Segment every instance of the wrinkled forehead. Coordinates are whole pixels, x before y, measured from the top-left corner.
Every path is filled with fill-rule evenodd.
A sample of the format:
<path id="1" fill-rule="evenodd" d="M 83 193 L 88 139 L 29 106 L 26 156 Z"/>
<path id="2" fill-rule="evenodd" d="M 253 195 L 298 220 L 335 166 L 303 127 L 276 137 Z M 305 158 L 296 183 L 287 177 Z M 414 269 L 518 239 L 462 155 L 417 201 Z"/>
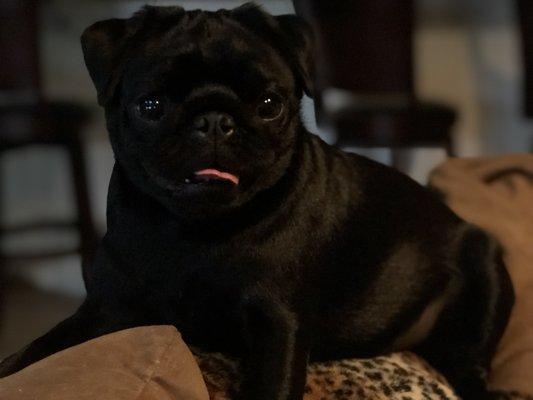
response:
<path id="1" fill-rule="evenodd" d="M 148 33 L 139 45 L 126 70 L 126 78 L 137 87 L 152 83 L 166 86 L 178 84 L 183 91 L 188 86 L 193 87 L 204 82 L 209 83 L 220 83 L 244 90 L 251 87 L 265 87 L 276 86 L 280 89 L 292 90 L 294 84 L 290 68 L 273 46 L 234 20 L 225 16 L 206 12 L 198 15 L 194 19 L 183 17 L 186 21 L 180 20 L 154 31 Z M 156 76 L 158 82 L 153 82 Z"/>

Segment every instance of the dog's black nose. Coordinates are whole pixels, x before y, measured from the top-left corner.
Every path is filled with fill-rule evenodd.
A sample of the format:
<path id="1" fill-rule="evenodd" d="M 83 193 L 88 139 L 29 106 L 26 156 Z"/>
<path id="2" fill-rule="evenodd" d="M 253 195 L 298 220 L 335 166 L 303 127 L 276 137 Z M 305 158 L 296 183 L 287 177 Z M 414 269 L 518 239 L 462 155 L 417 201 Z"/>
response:
<path id="1" fill-rule="evenodd" d="M 201 137 L 216 136 L 222 138 L 226 138 L 232 135 L 235 130 L 235 123 L 232 117 L 228 114 L 220 112 L 208 112 L 198 116 L 194 119 L 193 126 L 196 134 Z"/>

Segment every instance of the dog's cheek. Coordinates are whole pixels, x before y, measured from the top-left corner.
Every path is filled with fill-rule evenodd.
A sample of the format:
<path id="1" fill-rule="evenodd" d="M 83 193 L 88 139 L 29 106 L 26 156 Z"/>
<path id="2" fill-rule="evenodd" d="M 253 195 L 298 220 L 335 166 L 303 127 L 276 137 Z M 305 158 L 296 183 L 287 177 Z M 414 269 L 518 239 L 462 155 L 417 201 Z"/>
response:
<path id="1" fill-rule="evenodd" d="M 106 118 L 107 129 L 109 133 L 109 139 L 116 159 L 119 160 L 124 158 L 126 154 L 126 144 L 123 139 L 124 135 L 124 129 L 122 111 L 118 106 L 108 105 L 105 110 Z"/>
<path id="2" fill-rule="evenodd" d="M 135 173 L 141 168 L 140 161 L 145 155 L 148 146 L 137 139 L 140 133 L 136 128 L 128 115 L 121 106 L 106 112 L 110 140 L 115 157 L 118 162 L 131 173 Z"/>
<path id="3" fill-rule="evenodd" d="M 140 120 L 129 109 L 125 108 L 122 111 L 120 140 L 123 148 L 127 149 L 131 156 L 144 157 L 156 154 L 158 149 L 162 147 L 168 147 L 165 138 L 171 137 L 172 129 L 170 122 L 156 122 L 152 123 Z"/>
<path id="4" fill-rule="evenodd" d="M 282 158 L 292 148 L 294 141 L 294 128 L 293 119 L 290 115 L 286 115 L 278 121 L 264 122 L 261 121 L 256 124 L 256 130 L 248 139 L 246 144 L 249 149 L 247 156 L 253 159 L 253 163 L 259 168 L 273 168 L 278 159 Z"/>
<path id="5" fill-rule="evenodd" d="M 238 150 L 239 154 L 238 158 L 244 161 L 246 165 L 257 168 L 266 168 L 264 167 L 270 165 L 275 161 L 275 157 L 277 145 L 277 140 L 273 139 L 273 135 L 272 132 L 262 132 L 260 133 L 255 133 L 249 137 L 244 146 L 239 146 Z"/>
<path id="6" fill-rule="evenodd" d="M 288 151 L 294 144 L 296 134 L 297 124 L 297 118 L 286 116 L 283 120 L 279 121 L 276 125 L 272 127 L 272 131 L 269 136 L 270 140 L 270 145 L 279 156 Z"/>

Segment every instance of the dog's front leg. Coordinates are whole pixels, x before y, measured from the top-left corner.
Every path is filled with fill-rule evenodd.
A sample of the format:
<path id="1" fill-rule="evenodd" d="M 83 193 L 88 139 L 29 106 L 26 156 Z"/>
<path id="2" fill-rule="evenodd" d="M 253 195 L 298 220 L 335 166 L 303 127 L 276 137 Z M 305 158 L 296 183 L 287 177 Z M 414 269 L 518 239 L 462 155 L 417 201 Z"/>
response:
<path id="1" fill-rule="evenodd" d="M 240 399 L 245 400 L 302 400 L 305 385 L 309 348 L 304 329 L 294 313 L 286 307 L 270 299 L 256 299 L 249 300 L 244 307 L 244 333 L 247 343 L 247 353 L 244 360 L 244 379 Z"/>

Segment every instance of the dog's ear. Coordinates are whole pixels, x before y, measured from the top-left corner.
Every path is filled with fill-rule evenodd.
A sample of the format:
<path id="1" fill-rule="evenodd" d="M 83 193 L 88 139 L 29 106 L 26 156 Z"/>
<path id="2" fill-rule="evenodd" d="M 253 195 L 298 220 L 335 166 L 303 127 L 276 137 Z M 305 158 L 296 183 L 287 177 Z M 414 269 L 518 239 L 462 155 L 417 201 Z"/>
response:
<path id="1" fill-rule="evenodd" d="M 81 41 L 85 62 L 90 75 L 97 91 L 98 102 L 101 106 L 105 106 L 112 97 L 120 79 L 121 71 L 121 57 L 126 50 L 128 41 L 134 33 L 132 28 L 126 19 L 111 19 L 97 22 L 86 29 L 81 36 Z"/>
<path id="2" fill-rule="evenodd" d="M 274 17 L 263 11 L 261 7 L 253 3 L 247 3 L 232 10 L 231 15 L 250 30 L 258 34 L 263 38 L 270 42 L 273 47 L 280 51 L 285 60 L 289 63 L 297 80 L 299 86 L 308 96 L 313 97 L 314 55 L 313 57 L 314 45 L 314 36 L 311 27 L 301 19 L 295 15 L 282 15 Z"/>
<path id="3" fill-rule="evenodd" d="M 313 97 L 314 87 L 314 36 L 311 27 L 304 21 L 295 15 L 288 15 L 275 16 L 280 26 L 287 41 L 282 45 L 288 48 L 293 66 L 302 87 L 305 92 L 309 97 Z"/>
<path id="4" fill-rule="evenodd" d="M 130 48 L 137 43 L 136 36 L 142 27 L 149 29 L 165 29 L 183 15 L 185 11 L 182 7 L 175 6 L 171 7 L 163 7 L 145 6 L 128 19 L 112 19 L 96 22 L 85 30 L 80 38 L 87 68 L 96 88 L 99 104 L 104 106 L 112 99 L 120 80 Z"/>

